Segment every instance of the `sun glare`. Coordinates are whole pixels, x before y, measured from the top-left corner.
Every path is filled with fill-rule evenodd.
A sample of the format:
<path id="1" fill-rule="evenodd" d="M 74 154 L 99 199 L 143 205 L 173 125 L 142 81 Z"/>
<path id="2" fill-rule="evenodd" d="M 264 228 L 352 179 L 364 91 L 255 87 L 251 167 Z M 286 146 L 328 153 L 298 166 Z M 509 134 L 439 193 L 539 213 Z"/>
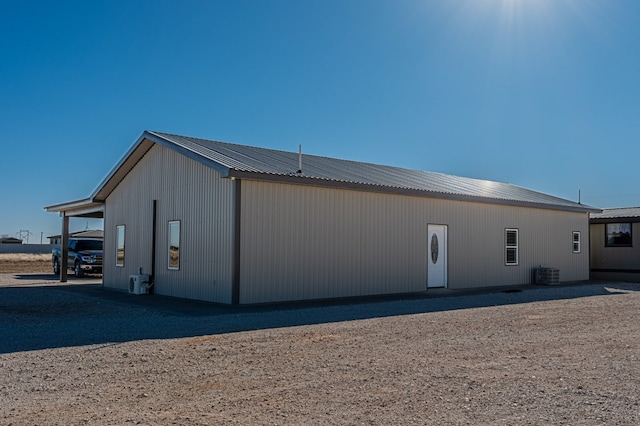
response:
<path id="1" fill-rule="evenodd" d="M 547 59 L 563 53 L 568 47 L 563 44 L 567 40 L 566 35 L 572 28 L 584 22 L 585 15 L 589 9 L 588 4 L 592 4 L 592 0 L 583 0 L 585 4 L 583 8 L 578 7 L 575 0 L 469 0 L 449 6 L 451 19 L 450 34 L 455 42 L 482 52 L 493 71 L 513 67 L 521 69 L 532 63 L 536 63 L 536 58 Z"/>

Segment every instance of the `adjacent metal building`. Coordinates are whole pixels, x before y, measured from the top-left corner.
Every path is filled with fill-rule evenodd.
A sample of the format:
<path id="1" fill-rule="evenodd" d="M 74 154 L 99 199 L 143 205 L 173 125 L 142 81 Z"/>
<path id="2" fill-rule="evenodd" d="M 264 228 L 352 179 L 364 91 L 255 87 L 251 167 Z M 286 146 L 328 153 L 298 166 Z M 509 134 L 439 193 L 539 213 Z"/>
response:
<path id="1" fill-rule="evenodd" d="M 589 279 L 589 232 L 589 213 L 601 210 L 509 184 L 233 144 L 145 131 L 86 202 L 92 206 L 103 202 L 105 223 L 104 286 L 126 290 L 130 275 L 141 271 L 152 276 L 154 293 L 224 303 L 243 304 L 427 291 L 434 286 L 453 289 L 530 284 L 533 270 L 541 266 L 558 268 L 563 282 Z M 64 211 L 64 205 L 58 205 L 48 211 Z"/>
<path id="2" fill-rule="evenodd" d="M 592 213 L 590 221 L 591 270 L 591 279 L 598 280 L 609 280 L 633 282 L 640 282 L 640 206 L 631 208 L 623 208 L 605 209 L 600 213 Z"/>
<path id="3" fill-rule="evenodd" d="M 0 237 L 0 244 L 23 244 L 23 240 L 21 239 L 16 238 L 12 237 Z"/>

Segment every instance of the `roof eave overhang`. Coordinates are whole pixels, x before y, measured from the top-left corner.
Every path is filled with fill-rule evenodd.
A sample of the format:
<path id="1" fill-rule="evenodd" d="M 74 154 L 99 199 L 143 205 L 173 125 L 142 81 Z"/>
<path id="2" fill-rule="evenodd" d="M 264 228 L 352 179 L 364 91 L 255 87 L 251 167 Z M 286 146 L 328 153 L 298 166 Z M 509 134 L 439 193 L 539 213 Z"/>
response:
<path id="1" fill-rule="evenodd" d="M 584 205 L 569 206 L 557 204 L 550 204 L 475 196 L 447 193 L 409 188 L 396 187 L 372 184 L 322 179 L 296 174 L 285 175 L 277 174 L 271 174 L 231 169 L 228 174 L 229 178 L 276 182 L 332 188 L 338 188 L 371 192 L 400 195 L 406 195 L 427 198 L 431 198 L 499 205 L 523 207 L 584 213 L 599 213 L 603 210 Z"/>
<path id="2" fill-rule="evenodd" d="M 154 132 L 149 131 L 145 131 L 141 137 L 173 150 L 185 156 L 186 157 L 213 169 L 220 173 L 222 177 L 229 177 L 230 168 L 213 160 L 205 157 L 189 149 L 175 143 Z"/>
<path id="3" fill-rule="evenodd" d="M 188 149 L 174 143 L 151 131 L 145 131 L 137 140 L 106 177 L 93 192 L 90 198 L 95 201 L 104 201 L 126 176 L 153 146 L 155 144 L 161 145 L 177 152 L 195 161 L 214 169 L 220 173 L 222 177 L 228 177 L 229 168 L 219 163 L 204 157 Z"/>
<path id="4" fill-rule="evenodd" d="M 53 213 L 58 213 L 62 216 L 73 217 L 79 217 L 104 218 L 104 202 L 97 202 L 90 198 L 85 199 L 79 200 L 44 207 L 45 211 Z"/>
<path id="5" fill-rule="evenodd" d="M 595 224 L 620 223 L 622 222 L 625 223 L 636 223 L 640 222 L 640 217 L 629 217 L 619 216 L 621 217 L 598 218 L 590 218 L 590 223 Z"/>

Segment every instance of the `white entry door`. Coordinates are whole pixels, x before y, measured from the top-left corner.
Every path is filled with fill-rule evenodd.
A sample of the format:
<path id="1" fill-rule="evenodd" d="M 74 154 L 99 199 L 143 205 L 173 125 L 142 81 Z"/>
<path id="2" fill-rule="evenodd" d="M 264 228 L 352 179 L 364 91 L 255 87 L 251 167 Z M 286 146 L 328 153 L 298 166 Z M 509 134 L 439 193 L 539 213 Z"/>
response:
<path id="1" fill-rule="evenodd" d="M 428 271 L 428 281 L 427 288 L 447 287 L 447 225 L 438 225 L 428 224 Z"/>

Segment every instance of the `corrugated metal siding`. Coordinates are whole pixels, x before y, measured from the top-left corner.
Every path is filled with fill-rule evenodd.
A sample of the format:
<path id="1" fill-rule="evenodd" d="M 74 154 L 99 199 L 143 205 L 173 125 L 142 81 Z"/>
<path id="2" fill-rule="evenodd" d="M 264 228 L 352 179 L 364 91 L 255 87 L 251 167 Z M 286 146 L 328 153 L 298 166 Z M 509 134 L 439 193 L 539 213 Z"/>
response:
<path id="1" fill-rule="evenodd" d="M 448 264 L 449 288 L 468 288 L 531 283 L 532 269 L 540 265 L 559 268 L 562 282 L 588 279 L 588 214 L 413 197 L 244 180 L 242 190 L 240 303 L 256 303 L 277 301 L 425 291 L 427 279 L 427 224 L 448 224 Z M 504 266 L 504 228 L 519 228 L 519 266 Z M 582 232 L 582 254 L 572 254 L 572 231 Z"/>
<path id="2" fill-rule="evenodd" d="M 129 275 L 136 273 L 141 266 L 144 273 L 151 273 L 152 219 L 153 199 L 157 199 L 157 240 L 155 290 L 156 294 L 226 303 L 231 303 L 233 239 L 233 181 L 221 178 L 214 170 L 156 144 L 106 199 L 105 226 L 105 255 L 104 286 L 127 290 Z M 167 265 L 168 250 L 167 245 L 168 224 L 169 220 L 181 220 L 180 271 L 168 270 Z M 115 267 L 115 230 L 117 225 L 126 225 L 125 267 Z"/>

